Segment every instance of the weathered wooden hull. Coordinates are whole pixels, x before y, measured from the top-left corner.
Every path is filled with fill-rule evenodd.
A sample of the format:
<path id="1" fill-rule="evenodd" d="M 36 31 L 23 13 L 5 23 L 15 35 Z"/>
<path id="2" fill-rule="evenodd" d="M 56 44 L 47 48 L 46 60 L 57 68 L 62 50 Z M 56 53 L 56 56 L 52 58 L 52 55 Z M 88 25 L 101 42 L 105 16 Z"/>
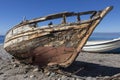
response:
<path id="1" fill-rule="evenodd" d="M 47 66 L 52 67 L 54 66 L 67 67 L 75 60 L 82 48 L 91 34 L 95 28 L 106 14 L 113 8 L 111 7 L 107 7 L 107 8 L 100 12 L 96 19 L 96 16 L 92 19 L 85 22 L 80 22 L 72 24 L 66 24 L 64 25 L 62 24 L 58 26 L 53 27 L 41 28 L 37 28 L 28 26 L 18 25 L 16 29 L 16 27 L 8 31 L 7 35 L 6 36 L 4 46 L 5 50 L 11 54 L 16 58 L 22 62 L 26 63 L 30 63 L 35 64 L 42 66 Z"/>
<path id="2" fill-rule="evenodd" d="M 61 57 L 62 59 L 62 60 L 66 61 L 68 60 L 67 57 L 69 58 L 74 54 L 72 53 L 77 54 L 76 48 L 78 47 L 81 42 L 83 38 L 87 33 L 87 28 L 89 24 L 84 24 L 76 26 L 75 29 L 74 28 L 74 27 L 70 28 L 69 25 L 68 28 L 69 28 L 71 29 L 66 29 L 66 30 L 64 29 L 60 31 L 56 31 L 41 33 L 45 35 L 41 35 L 41 34 L 37 32 L 41 30 L 36 29 L 38 30 L 31 31 L 34 33 L 25 36 L 24 34 L 24 32 L 21 38 L 24 39 L 20 42 L 18 42 L 20 37 L 18 37 L 19 35 L 15 36 L 17 37 L 13 39 L 9 41 L 7 41 L 11 43 L 11 45 L 5 48 L 7 52 L 8 51 L 14 56 L 15 56 L 22 61 L 27 63 L 32 62 L 30 63 L 34 62 L 31 60 L 36 56 L 40 58 L 42 60 L 35 60 L 34 64 L 35 63 L 40 63 L 40 66 L 42 62 L 42 65 L 45 64 L 44 60 L 45 58 L 43 57 L 48 57 L 53 58 L 58 57 L 63 56 L 67 59 L 66 60 Z M 67 25 L 66 27 L 61 27 L 58 29 L 62 28 L 60 29 L 64 28 L 67 28 Z M 24 38 L 25 37 L 27 37 L 29 38 L 25 40 Z M 60 59 L 56 58 L 58 61 L 58 63 Z M 54 57 L 49 57 L 51 56 L 56 56 Z M 80 27 L 79 29 L 77 28 L 76 27 Z M 10 42 L 13 41 L 13 43 Z M 48 63 L 49 61 L 49 60 L 47 61 Z M 42 58 L 39 57 L 41 56 Z M 50 61 L 51 62 L 52 59 Z M 78 51 L 79 53 L 79 50 Z M 64 53 L 66 54 L 63 54 Z"/>

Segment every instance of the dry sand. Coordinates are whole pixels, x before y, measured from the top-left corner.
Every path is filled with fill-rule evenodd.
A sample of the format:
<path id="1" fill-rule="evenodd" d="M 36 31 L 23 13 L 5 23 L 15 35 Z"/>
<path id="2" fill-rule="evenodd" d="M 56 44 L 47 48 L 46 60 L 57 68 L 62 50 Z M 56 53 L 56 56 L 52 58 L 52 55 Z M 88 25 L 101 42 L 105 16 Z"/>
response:
<path id="1" fill-rule="evenodd" d="M 40 69 L 36 66 L 20 64 L 14 64 L 12 60 L 12 56 L 11 56 L 4 50 L 2 45 L 0 45 L 0 80 L 101 80 L 110 78 L 112 76 L 117 74 L 117 76 L 119 76 L 120 70 L 120 55 L 119 53 L 115 54 L 111 53 L 95 53 L 81 52 L 74 63 L 69 67 L 65 69 L 62 69 L 68 73 L 75 73 L 75 74 L 68 77 L 68 76 L 60 74 L 54 73 L 56 72 L 51 72 L 43 73 L 41 69 Z M 108 79 L 110 80 L 114 80 L 115 78 L 113 79 Z M 120 80 L 120 79 L 117 78 L 116 80 Z"/>

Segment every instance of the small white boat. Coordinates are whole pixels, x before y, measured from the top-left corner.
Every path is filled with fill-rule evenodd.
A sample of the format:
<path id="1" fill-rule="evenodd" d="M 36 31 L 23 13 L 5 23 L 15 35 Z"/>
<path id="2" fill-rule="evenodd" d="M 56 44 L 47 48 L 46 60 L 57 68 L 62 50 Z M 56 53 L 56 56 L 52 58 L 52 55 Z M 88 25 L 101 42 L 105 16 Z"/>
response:
<path id="1" fill-rule="evenodd" d="M 118 39 L 108 40 L 94 41 L 88 41 L 85 45 L 82 50 L 88 52 L 109 52 L 113 53 L 111 52 L 119 53 L 120 51 L 120 38 L 116 38 Z"/>

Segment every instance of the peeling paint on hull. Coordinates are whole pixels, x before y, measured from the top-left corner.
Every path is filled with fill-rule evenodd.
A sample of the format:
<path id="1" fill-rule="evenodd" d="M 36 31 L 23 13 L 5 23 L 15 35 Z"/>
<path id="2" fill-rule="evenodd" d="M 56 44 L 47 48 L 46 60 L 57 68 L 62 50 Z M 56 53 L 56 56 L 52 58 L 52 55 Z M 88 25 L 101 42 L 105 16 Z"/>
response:
<path id="1" fill-rule="evenodd" d="M 84 45 L 91 34 L 95 28 L 106 14 L 112 9 L 112 7 L 108 7 L 103 10 L 99 11 L 93 11 L 83 12 L 79 13 L 67 12 L 51 15 L 44 17 L 34 19 L 22 22 L 11 29 L 7 32 L 5 40 L 4 45 L 5 50 L 12 55 L 21 62 L 30 64 L 30 63 L 42 66 L 47 66 L 51 67 L 53 66 L 68 67 L 76 58 Z M 57 18 L 61 18 L 63 19 L 61 24 L 57 25 L 52 25 L 52 27 L 49 26 L 44 28 L 35 27 L 36 23 L 41 22 L 47 20 L 55 19 Z M 77 16 L 77 22 L 71 23 L 66 22 L 66 18 L 71 16 Z M 91 14 L 90 19 L 85 21 L 81 21 L 80 18 L 81 15 L 85 15 L 87 14 Z"/>

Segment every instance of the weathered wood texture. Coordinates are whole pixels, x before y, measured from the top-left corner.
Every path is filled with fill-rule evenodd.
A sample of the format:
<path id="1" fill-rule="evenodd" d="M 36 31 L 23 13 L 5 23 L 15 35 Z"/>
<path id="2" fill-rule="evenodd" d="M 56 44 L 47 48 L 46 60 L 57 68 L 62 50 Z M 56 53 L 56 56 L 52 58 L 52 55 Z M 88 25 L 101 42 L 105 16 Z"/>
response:
<path id="1" fill-rule="evenodd" d="M 34 19 L 26 21 L 24 21 L 11 29 L 10 29 L 6 35 L 4 46 L 5 50 L 14 56 L 19 60 L 22 62 L 26 63 L 30 63 L 35 64 L 42 66 L 55 66 L 68 67 L 76 58 L 84 45 L 91 34 L 95 28 L 106 14 L 112 9 L 112 7 L 108 7 L 103 10 L 99 11 L 93 11 L 83 12 L 79 13 L 67 12 L 51 15 L 44 17 Z M 36 25 L 39 21 L 40 22 L 48 20 L 55 19 L 57 18 L 61 18 L 63 19 L 62 24 L 54 25 L 52 24 L 45 28 L 36 27 Z M 77 22 L 70 23 L 66 22 L 66 18 L 70 16 L 77 16 Z M 91 14 L 89 19 L 85 21 L 81 21 L 80 18 L 81 15 L 88 15 L 86 14 Z"/>

